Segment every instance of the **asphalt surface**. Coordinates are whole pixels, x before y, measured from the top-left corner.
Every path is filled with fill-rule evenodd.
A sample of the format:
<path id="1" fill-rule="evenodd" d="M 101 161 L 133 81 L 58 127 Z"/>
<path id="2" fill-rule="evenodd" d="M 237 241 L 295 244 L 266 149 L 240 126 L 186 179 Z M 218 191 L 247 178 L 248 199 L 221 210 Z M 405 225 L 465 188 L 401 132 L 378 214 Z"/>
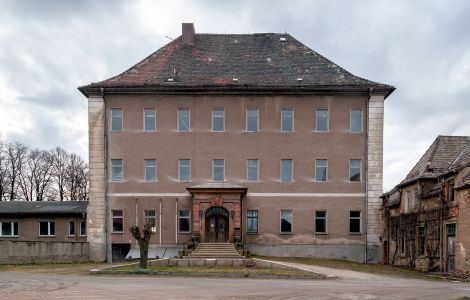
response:
<path id="1" fill-rule="evenodd" d="M 404 279 L 376 276 L 372 278 L 354 278 L 311 280 L 267 280 L 245 279 L 178 278 L 135 276 L 70 275 L 57 275 L 20 272 L 0 272 L 0 299 L 154 299 L 453 299 L 463 296 L 470 296 L 470 284 L 438 281 L 428 281 Z"/>

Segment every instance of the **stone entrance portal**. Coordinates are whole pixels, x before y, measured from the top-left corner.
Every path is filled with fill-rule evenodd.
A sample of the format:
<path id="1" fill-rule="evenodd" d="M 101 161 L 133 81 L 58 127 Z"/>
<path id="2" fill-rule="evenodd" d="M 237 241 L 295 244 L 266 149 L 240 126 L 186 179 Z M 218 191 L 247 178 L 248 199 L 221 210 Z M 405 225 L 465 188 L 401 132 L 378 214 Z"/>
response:
<path id="1" fill-rule="evenodd" d="M 246 194 L 247 188 L 241 186 L 224 183 L 210 183 L 186 188 L 191 194 L 193 199 L 192 216 L 192 231 L 193 237 L 198 237 L 201 242 L 233 242 L 241 239 L 241 223 L 242 199 Z"/>

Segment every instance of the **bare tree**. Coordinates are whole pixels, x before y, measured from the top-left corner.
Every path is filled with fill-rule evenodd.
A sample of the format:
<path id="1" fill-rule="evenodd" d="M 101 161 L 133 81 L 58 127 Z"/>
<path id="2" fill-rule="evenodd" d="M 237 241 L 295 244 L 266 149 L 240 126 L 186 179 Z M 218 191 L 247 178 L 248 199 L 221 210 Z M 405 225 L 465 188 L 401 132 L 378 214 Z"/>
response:
<path id="1" fill-rule="evenodd" d="M 6 149 L 7 157 L 7 164 L 8 168 L 7 172 L 9 179 L 9 200 L 12 201 L 16 200 L 17 196 L 18 185 L 19 179 L 23 165 L 23 163 L 26 157 L 28 149 L 27 146 L 20 142 L 11 143 L 7 144 L 7 151 Z"/>
<path id="2" fill-rule="evenodd" d="M 148 223 L 144 225 L 143 233 L 143 237 L 138 226 L 134 226 L 130 228 L 130 231 L 132 235 L 137 241 L 139 245 L 140 251 L 140 260 L 139 267 L 145 269 L 147 268 L 148 254 L 148 250 L 151 234 L 151 225 L 152 224 Z"/>
<path id="3" fill-rule="evenodd" d="M 87 165 L 82 158 L 77 155 L 73 153 L 68 156 L 66 171 L 65 188 L 69 200 L 87 200 L 88 198 L 87 192 L 88 178 L 88 170 Z"/>
<path id="4" fill-rule="evenodd" d="M 66 197 L 65 193 L 65 189 L 67 173 L 67 166 L 68 156 L 67 152 L 63 149 L 58 147 L 51 151 L 53 157 L 52 164 L 52 170 L 53 176 L 58 194 L 58 200 L 63 201 Z"/>
<path id="5" fill-rule="evenodd" d="M 7 147 L 5 143 L 1 141 L 0 142 L 0 201 L 7 200 L 8 192 L 7 194 L 9 184 L 8 175 L 8 164 L 6 148 Z"/>
<path id="6" fill-rule="evenodd" d="M 52 169 L 51 165 L 52 161 L 52 157 L 49 152 L 37 149 L 29 150 L 21 169 L 19 184 L 23 195 L 23 199 L 27 201 L 42 201 L 47 200 L 46 196 L 46 192 L 50 191 L 52 187 L 51 173 Z"/>

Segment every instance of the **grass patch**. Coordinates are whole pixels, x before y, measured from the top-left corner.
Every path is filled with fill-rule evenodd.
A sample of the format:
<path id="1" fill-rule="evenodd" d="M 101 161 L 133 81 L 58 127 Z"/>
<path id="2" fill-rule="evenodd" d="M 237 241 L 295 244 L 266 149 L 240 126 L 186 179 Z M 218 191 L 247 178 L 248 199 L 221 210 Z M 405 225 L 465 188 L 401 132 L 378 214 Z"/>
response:
<path id="1" fill-rule="evenodd" d="M 15 272 L 45 273 L 50 274 L 60 274 L 65 275 L 82 274 L 88 274 L 89 270 L 95 268 L 102 268 L 110 265 L 109 264 L 103 263 L 81 262 L 72 262 L 68 263 L 49 263 L 27 264 L 16 264 L 0 265 L 0 272 L 4 272 L 8 271 Z"/>
<path id="2" fill-rule="evenodd" d="M 216 277 L 232 277 L 241 278 L 245 277 L 254 278 L 264 278 L 307 279 L 319 279 L 326 278 L 322 275 L 300 270 L 286 270 L 251 267 L 226 267 L 222 266 L 218 267 L 188 267 L 166 266 L 150 266 L 146 269 L 142 269 L 137 266 L 122 266 L 124 267 L 119 267 L 102 270 L 100 274 L 129 274 L 150 275 L 173 276 L 193 276 Z"/>
<path id="3" fill-rule="evenodd" d="M 439 274 L 434 274 L 422 272 L 406 268 L 395 266 L 379 264 L 366 264 L 354 262 L 346 260 L 333 259 L 315 258 L 291 257 L 274 257 L 256 256 L 256 258 L 277 261 L 290 262 L 334 268 L 339 269 L 343 269 L 373 274 L 405 278 L 419 279 L 436 280 L 442 280 L 446 278 Z"/>

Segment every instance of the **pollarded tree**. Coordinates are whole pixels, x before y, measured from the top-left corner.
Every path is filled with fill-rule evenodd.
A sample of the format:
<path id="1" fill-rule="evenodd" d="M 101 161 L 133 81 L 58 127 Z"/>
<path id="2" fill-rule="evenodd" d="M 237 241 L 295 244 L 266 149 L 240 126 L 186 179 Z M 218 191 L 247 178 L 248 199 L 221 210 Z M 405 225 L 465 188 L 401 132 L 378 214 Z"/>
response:
<path id="1" fill-rule="evenodd" d="M 139 226 L 134 226 L 130 228 L 130 231 L 132 235 L 137 241 L 139 245 L 140 251 L 140 262 L 139 267 L 145 269 L 147 268 L 148 254 L 148 249 L 151 236 L 151 229 L 152 225 L 148 223 L 144 225 L 143 234 L 142 236 Z"/>

